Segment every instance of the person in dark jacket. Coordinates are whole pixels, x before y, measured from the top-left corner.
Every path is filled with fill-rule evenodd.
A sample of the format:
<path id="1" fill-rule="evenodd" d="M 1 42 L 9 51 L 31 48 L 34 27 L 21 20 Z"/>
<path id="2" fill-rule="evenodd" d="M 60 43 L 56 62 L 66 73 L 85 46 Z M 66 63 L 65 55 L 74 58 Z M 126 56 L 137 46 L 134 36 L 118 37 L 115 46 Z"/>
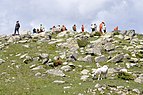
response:
<path id="1" fill-rule="evenodd" d="M 19 21 L 16 21 L 15 29 L 14 34 L 15 36 L 17 31 L 18 35 L 19 35 L 19 31 L 20 25 Z"/>

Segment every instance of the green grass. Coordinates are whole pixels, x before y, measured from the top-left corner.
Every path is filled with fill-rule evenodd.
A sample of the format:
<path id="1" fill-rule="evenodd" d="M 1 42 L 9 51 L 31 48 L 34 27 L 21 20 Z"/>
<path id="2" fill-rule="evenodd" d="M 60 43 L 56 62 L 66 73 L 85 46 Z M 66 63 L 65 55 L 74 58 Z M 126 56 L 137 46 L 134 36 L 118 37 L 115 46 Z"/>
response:
<path id="1" fill-rule="evenodd" d="M 23 44 L 11 44 L 0 51 L 0 58 L 5 60 L 6 62 L 0 65 L 0 95 L 78 95 L 78 93 L 81 93 L 85 95 L 92 95 L 92 93 L 87 93 L 88 88 L 94 89 L 94 87 L 97 83 L 108 85 L 119 86 L 123 86 L 127 87 L 131 89 L 137 88 L 141 91 L 142 91 L 143 85 L 141 84 L 136 83 L 132 80 L 129 80 L 129 83 L 124 80 L 120 79 L 116 77 L 116 78 L 112 80 L 108 78 L 100 81 L 96 80 L 92 80 L 92 78 L 90 75 L 89 79 L 85 82 L 84 82 L 80 79 L 81 75 L 80 72 L 84 69 L 91 71 L 92 68 L 97 68 L 94 62 L 92 63 L 79 62 L 79 61 L 74 62 L 75 66 L 76 66 L 75 71 L 65 72 L 66 76 L 67 77 L 59 77 L 51 75 L 45 74 L 45 70 L 50 69 L 53 67 L 48 67 L 41 70 L 35 71 L 31 71 L 29 67 L 30 66 L 34 64 L 38 65 L 36 66 L 42 65 L 40 66 L 47 67 L 44 65 L 39 61 L 35 61 L 28 64 L 24 64 L 22 59 L 20 59 L 20 56 L 16 56 L 17 54 L 21 54 L 22 55 L 27 53 L 27 54 L 32 57 L 36 57 L 39 55 L 36 53 L 45 53 L 49 54 L 49 56 L 51 59 L 59 54 L 54 51 L 64 51 L 64 49 L 56 48 L 56 44 L 50 45 L 49 46 L 48 42 L 38 43 L 32 41 L 28 43 L 25 44 L 29 44 L 30 48 L 27 48 L 23 47 Z M 143 67 L 137 68 L 139 67 L 133 67 L 135 68 L 130 68 L 129 71 L 139 72 L 143 73 L 142 72 Z M 104 62 L 99 64 L 102 64 L 100 65 L 108 64 L 110 68 L 112 67 L 116 67 L 115 63 L 108 63 Z M 52 82 L 55 80 L 62 80 L 66 82 L 63 84 L 56 84 Z M 33 76 L 38 72 L 39 72 L 46 75 L 45 76 L 37 77 Z M 63 88 L 67 86 L 71 86 L 71 88 L 67 89 Z M 128 44 L 128 42 L 124 41 L 121 43 L 129 45 Z M 98 39 L 93 37 L 94 38 L 90 38 L 90 40 L 94 40 Z M 12 65 L 12 60 L 15 60 L 15 64 Z M 106 55 L 107 56 L 108 56 L 108 52 L 103 51 Z M 117 64 L 121 64 L 125 67 L 125 64 L 119 63 Z M 78 65 L 82 65 L 82 68 L 78 67 Z M 108 88 L 105 92 L 109 92 Z M 98 91 L 97 93 L 95 94 L 100 95 Z M 127 51 L 125 51 L 125 53 L 130 53 Z M 56 67 L 60 69 L 61 66 Z M 116 95 L 118 94 L 114 93 L 112 94 Z M 121 50 L 121 48 L 118 49 Z M 62 60 L 65 61 L 65 59 Z M 16 67 L 19 66 L 19 68 Z M 81 55 L 84 56 L 86 55 Z"/>

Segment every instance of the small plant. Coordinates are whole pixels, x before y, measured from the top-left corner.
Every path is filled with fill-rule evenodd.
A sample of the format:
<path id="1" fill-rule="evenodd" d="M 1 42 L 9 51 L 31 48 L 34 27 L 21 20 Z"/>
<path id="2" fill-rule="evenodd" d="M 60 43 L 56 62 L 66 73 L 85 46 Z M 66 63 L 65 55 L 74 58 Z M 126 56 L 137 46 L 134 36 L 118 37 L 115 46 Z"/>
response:
<path id="1" fill-rule="evenodd" d="M 84 47 L 88 44 L 88 40 L 84 39 L 77 39 L 78 46 L 80 47 Z"/>
<path id="2" fill-rule="evenodd" d="M 124 72 L 119 72 L 117 76 L 119 78 L 125 80 L 134 80 L 134 76 L 128 73 Z"/>

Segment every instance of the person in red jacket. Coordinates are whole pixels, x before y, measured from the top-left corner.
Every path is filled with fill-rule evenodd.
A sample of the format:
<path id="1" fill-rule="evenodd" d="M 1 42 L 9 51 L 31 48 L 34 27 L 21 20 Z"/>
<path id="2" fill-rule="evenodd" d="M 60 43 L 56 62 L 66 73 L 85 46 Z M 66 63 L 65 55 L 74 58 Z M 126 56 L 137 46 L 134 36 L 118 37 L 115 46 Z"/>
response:
<path id="1" fill-rule="evenodd" d="M 114 29 L 114 31 L 118 31 L 118 27 L 117 25 Z"/>
<path id="2" fill-rule="evenodd" d="M 84 26 L 83 24 L 81 28 L 82 32 L 84 32 Z"/>

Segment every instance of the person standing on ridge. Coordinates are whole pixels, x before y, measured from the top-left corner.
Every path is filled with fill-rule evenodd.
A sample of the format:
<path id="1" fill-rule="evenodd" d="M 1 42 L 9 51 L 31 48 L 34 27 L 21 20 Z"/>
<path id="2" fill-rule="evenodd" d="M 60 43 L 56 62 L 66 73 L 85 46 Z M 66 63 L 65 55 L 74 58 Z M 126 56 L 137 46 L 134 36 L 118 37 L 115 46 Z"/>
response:
<path id="1" fill-rule="evenodd" d="M 114 31 L 118 31 L 118 27 L 117 25 L 114 29 Z"/>
<path id="2" fill-rule="evenodd" d="M 103 21 L 102 26 L 103 32 L 106 33 L 106 26 L 104 22 Z"/>
<path id="3" fill-rule="evenodd" d="M 74 24 L 73 28 L 72 26 L 73 31 L 76 31 L 76 25 Z"/>
<path id="4" fill-rule="evenodd" d="M 19 31 L 20 25 L 19 21 L 16 21 L 15 29 L 14 34 L 15 36 L 17 31 L 18 35 L 19 35 Z"/>
<path id="5" fill-rule="evenodd" d="M 97 31 L 97 25 L 95 24 L 91 24 L 91 28 L 92 32 Z"/>
<path id="6" fill-rule="evenodd" d="M 84 26 L 83 24 L 81 28 L 82 32 L 84 32 Z"/>

